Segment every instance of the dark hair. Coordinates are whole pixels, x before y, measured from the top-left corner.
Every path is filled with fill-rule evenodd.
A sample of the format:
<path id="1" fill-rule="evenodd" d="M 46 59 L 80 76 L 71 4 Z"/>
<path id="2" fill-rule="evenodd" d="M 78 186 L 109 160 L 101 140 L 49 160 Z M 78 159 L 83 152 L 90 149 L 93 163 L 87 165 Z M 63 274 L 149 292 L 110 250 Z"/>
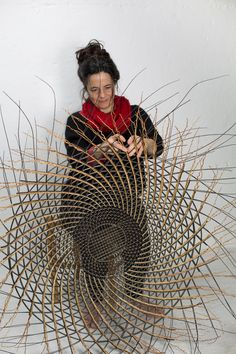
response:
<path id="1" fill-rule="evenodd" d="M 75 52 L 79 67 L 78 70 L 78 75 L 80 79 L 86 88 L 90 74 L 91 75 L 101 72 L 109 73 L 114 83 L 116 84 L 120 77 L 119 72 L 115 64 L 108 53 L 100 42 L 96 40 L 91 40 L 86 47 L 85 47 Z"/>

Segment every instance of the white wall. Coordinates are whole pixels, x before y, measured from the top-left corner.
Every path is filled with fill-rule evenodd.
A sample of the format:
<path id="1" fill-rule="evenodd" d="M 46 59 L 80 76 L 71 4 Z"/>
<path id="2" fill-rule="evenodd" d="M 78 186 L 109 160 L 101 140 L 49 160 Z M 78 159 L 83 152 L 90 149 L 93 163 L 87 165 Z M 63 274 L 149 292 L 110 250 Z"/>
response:
<path id="1" fill-rule="evenodd" d="M 0 0 L 0 45 L 1 51 L 0 64 L 0 99 L 9 134 L 13 134 L 17 117 L 13 114 L 10 102 L 2 93 L 2 89 L 16 100 L 20 100 L 27 114 L 45 126 L 50 125 L 52 110 L 52 97 L 49 90 L 34 76 L 39 76 L 51 84 L 56 92 L 57 100 L 57 118 L 64 122 L 68 111 L 72 112 L 80 107 L 80 92 L 81 85 L 76 74 L 77 67 L 74 55 L 75 50 L 86 44 L 92 37 L 102 40 L 117 64 L 121 74 L 120 89 L 124 89 L 131 79 L 142 69 L 147 68 L 128 89 L 127 95 L 133 103 L 139 102 L 141 95 L 145 96 L 169 81 L 180 79 L 180 81 L 156 95 L 146 104 L 148 105 L 180 90 L 180 97 L 197 81 L 228 73 L 228 77 L 202 85 L 193 91 L 190 96 L 193 102 L 182 111 L 178 119 L 199 119 L 199 125 L 223 128 L 235 120 L 234 115 L 236 104 L 235 96 L 236 86 L 236 68 L 235 64 L 236 52 L 236 2 L 228 0 L 162 0 L 58 0 L 21 0 Z M 159 117 L 172 108 L 178 97 L 160 108 Z"/>
<path id="2" fill-rule="evenodd" d="M 235 121 L 236 99 L 236 1 L 232 0 L 0 0 L 0 102 L 9 137 L 13 145 L 19 111 L 1 91 L 6 91 L 14 100 L 20 101 L 22 107 L 32 121 L 36 119 L 38 124 L 49 127 L 52 121 L 53 103 L 51 90 L 35 77 L 40 77 L 53 86 L 57 99 L 57 119 L 64 123 L 68 114 L 80 108 L 80 92 L 81 86 L 76 73 L 77 68 L 74 52 L 93 38 L 102 40 L 116 63 L 121 73 L 120 90 L 122 91 L 140 70 L 146 69 L 127 90 L 126 94 L 132 103 L 139 103 L 142 96 L 146 96 L 165 83 L 178 79 L 179 81 L 153 96 L 143 108 L 178 91 L 179 95 L 161 106 L 158 112 L 159 118 L 171 110 L 189 88 L 198 81 L 224 74 L 228 76 L 218 80 L 208 82 L 197 87 L 190 93 L 191 102 L 175 115 L 176 126 L 182 126 L 187 118 L 192 122 L 197 121 L 197 126 L 208 128 L 207 132 L 221 132 Z M 227 154 L 218 155 L 219 164 L 227 163 L 232 164 L 235 149 L 230 149 Z M 1 156 L 6 147 L 1 129 L 0 150 Z M 214 353 L 226 353 L 218 344 L 214 348 Z M 27 130 L 26 122 L 22 122 L 22 131 Z M 226 352 L 233 353 L 231 346 Z M 209 353 L 207 346 L 204 353 Z"/>

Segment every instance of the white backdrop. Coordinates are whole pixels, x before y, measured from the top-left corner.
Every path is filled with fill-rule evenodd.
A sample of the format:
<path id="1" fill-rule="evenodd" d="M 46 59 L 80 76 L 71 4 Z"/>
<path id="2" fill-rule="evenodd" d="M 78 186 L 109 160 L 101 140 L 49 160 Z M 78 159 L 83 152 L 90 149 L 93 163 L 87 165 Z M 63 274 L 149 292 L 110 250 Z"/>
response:
<path id="1" fill-rule="evenodd" d="M 57 101 L 57 119 L 65 124 L 68 113 L 79 109 L 81 101 L 80 96 L 81 85 L 76 73 L 77 67 L 74 52 L 94 38 L 102 41 L 119 68 L 121 76 L 119 85 L 121 93 L 138 72 L 145 69 L 127 89 L 126 95 L 132 103 L 139 103 L 142 98 L 148 95 L 164 84 L 179 79 L 179 81 L 157 93 L 149 100 L 144 103 L 144 108 L 176 92 L 180 94 L 159 107 L 156 117 L 160 118 L 172 109 L 190 87 L 198 81 L 226 74 L 224 78 L 205 83 L 195 88 L 189 95 L 191 102 L 175 114 L 175 124 L 180 127 L 189 119 L 190 123 L 197 122 L 196 126 L 205 127 L 207 132 L 220 133 L 235 122 L 236 100 L 236 1 L 232 0 L 0 0 L 0 103 L 10 142 L 14 145 L 18 115 L 18 110 L 6 96 L 3 91 L 19 102 L 30 119 L 43 126 L 50 127 L 52 122 L 53 108 L 52 94 L 48 87 L 39 80 L 36 75 L 48 82 L 55 90 Z M 226 335 L 210 349 L 203 345 L 203 353 L 234 354 L 235 350 L 230 341 L 234 337 Z M 228 163 L 233 165 L 235 149 L 230 148 L 227 153 L 218 153 L 217 158 L 220 165 Z M 1 127 L 0 151 L 2 156 L 7 147 Z M 23 120 L 21 130 L 28 130 L 27 124 Z M 235 190 L 235 183 L 230 189 Z"/>

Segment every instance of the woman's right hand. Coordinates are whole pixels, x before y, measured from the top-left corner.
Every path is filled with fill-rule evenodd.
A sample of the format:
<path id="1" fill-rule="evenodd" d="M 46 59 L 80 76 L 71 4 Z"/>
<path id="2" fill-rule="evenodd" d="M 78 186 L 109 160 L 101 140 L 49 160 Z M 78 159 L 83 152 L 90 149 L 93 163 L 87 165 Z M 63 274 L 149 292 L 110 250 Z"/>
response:
<path id="1" fill-rule="evenodd" d="M 106 140 L 100 144 L 93 148 L 93 156 L 98 159 L 99 159 L 102 157 L 104 157 L 104 154 L 109 154 L 114 153 L 114 149 L 116 151 L 120 151 L 127 152 L 127 148 L 124 145 L 124 144 L 126 140 L 121 134 L 116 134 L 112 136 L 111 136 Z"/>
<path id="2" fill-rule="evenodd" d="M 116 151 L 120 151 L 127 152 L 127 148 L 124 145 L 124 144 L 126 140 L 121 134 L 116 134 L 110 137 L 100 145 L 101 150 L 102 150 L 107 153 L 111 153 L 115 150 Z"/>

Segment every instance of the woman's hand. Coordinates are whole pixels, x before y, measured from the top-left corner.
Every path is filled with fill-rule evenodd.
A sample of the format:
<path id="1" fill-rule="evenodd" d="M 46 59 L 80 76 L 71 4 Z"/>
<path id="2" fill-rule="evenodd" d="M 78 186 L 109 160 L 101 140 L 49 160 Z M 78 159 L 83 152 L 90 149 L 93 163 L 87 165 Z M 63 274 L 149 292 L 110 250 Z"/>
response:
<path id="1" fill-rule="evenodd" d="M 114 153 L 114 151 L 122 151 L 126 153 L 131 157 L 135 155 L 140 158 L 144 151 L 144 149 L 149 157 L 154 157 L 155 153 L 156 153 L 157 147 L 155 140 L 147 138 L 143 138 L 143 139 L 139 136 L 134 135 L 130 136 L 127 142 L 128 146 L 129 147 L 125 147 L 124 144 L 127 140 L 120 134 L 115 134 L 99 145 L 96 146 L 93 151 L 93 156 L 99 159 L 105 154 Z"/>
<path id="2" fill-rule="evenodd" d="M 109 149 L 112 153 L 112 148 L 110 147 L 113 147 L 116 151 L 121 150 L 119 151 L 127 152 L 127 148 L 124 145 L 124 144 L 126 140 L 121 134 L 115 134 L 107 139 L 107 142 L 103 142 L 101 145 L 102 150 L 103 148 L 104 143 L 107 148 L 108 146 L 108 151 Z"/>
<path id="3" fill-rule="evenodd" d="M 129 145 L 127 151 L 127 152 L 130 157 L 136 154 L 138 158 L 142 155 L 144 148 L 142 138 L 138 136 L 133 135 L 128 139 L 127 144 Z"/>
<path id="4" fill-rule="evenodd" d="M 116 151 L 120 151 L 127 152 L 127 148 L 124 145 L 124 144 L 126 140 L 121 134 L 115 134 L 102 143 L 96 146 L 93 153 L 94 157 L 98 158 L 98 159 L 102 157 L 105 152 L 105 154 L 110 153 L 114 153 L 114 149 Z"/>
<path id="5" fill-rule="evenodd" d="M 127 152 L 130 157 L 136 154 L 137 158 L 140 158 L 143 153 L 144 150 L 147 151 L 147 155 L 151 157 L 152 157 L 155 155 L 156 151 L 157 148 L 156 143 L 153 139 L 145 138 L 143 138 L 143 139 L 139 136 L 132 135 L 128 140 L 127 142 L 129 146 L 128 147 Z"/>

